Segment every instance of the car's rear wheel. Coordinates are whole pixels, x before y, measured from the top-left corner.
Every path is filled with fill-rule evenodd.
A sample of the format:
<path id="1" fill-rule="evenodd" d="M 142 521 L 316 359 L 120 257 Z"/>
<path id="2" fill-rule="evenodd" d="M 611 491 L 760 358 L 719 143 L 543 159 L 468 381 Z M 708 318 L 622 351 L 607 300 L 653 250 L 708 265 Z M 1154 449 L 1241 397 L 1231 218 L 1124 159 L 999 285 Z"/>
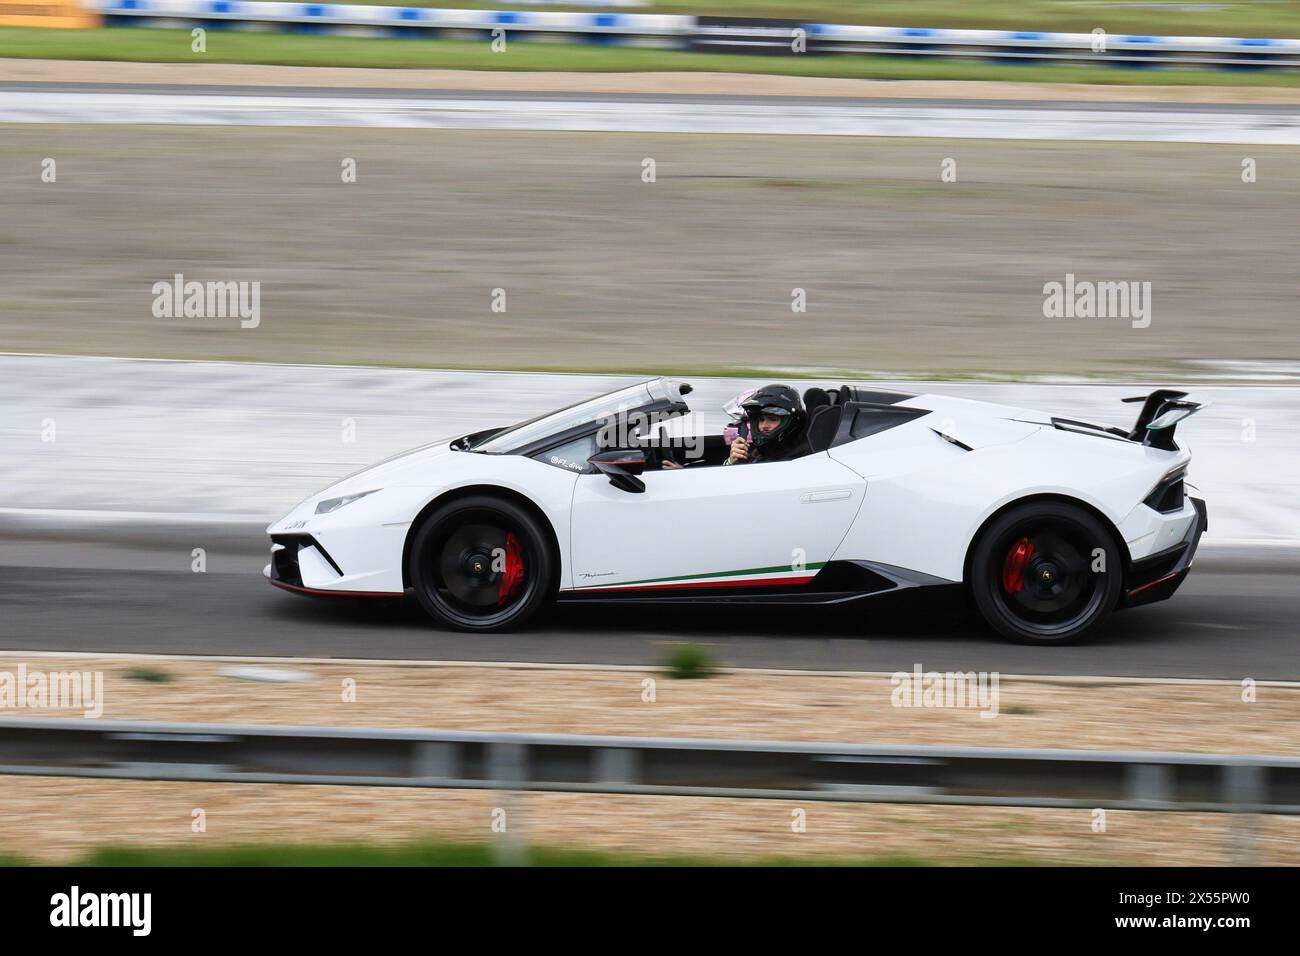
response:
<path id="1" fill-rule="evenodd" d="M 1102 522 L 1085 509 L 1065 502 L 1039 501 L 1017 506 L 998 517 L 983 532 L 971 557 L 970 585 L 974 599 L 986 623 L 1008 638 L 1026 644 L 1064 644 L 1078 641 L 1096 629 L 1117 604 L 1121 589 L 1123 564 L 1115 539 Z"/>
<path id="2" fill-rule="evenodd" d="M 408 579 L 421 606 L 438 622 L 464 631 L 487 632 L 506 630 L 522 625 L 552 596 L 555 569 L 547 532 L 532 514 L 507 499 L 483 495 L 454 500 L 434 510 L 417 529 L 408 554 Z"/>

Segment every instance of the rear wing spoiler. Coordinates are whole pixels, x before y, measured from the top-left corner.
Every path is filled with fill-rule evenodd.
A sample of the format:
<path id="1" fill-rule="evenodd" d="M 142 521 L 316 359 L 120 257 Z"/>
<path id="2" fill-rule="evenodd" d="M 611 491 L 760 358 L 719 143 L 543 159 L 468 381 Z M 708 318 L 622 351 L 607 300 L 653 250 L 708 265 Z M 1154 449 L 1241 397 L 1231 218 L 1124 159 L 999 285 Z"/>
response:
<path id="1" fill-rule="evenodd" d="M 1126 437 L 1158 449 L 1173 451 L 1177 449 L 1174 439 L 1176 424 L 1203 408 L 1203 404 L 1185 400 L 1186 392 L 1170 389 L 1159 389 L 1145 396 L 1138 396 L 1122 399 L 1126 403 L 1143 403 L 1135 424 Z"/>
<path id="2" fill-rule="evenodd" d="M 1159 389 L 1147 395 L 1121 399 L 1126 403 L 1144 403 L 1134 426 L 1128 430 L 1077 420 L 1055 417 L 1050 420 L 1055 428 L 1122 440 L 1137 442 L 1147 446 L 1169 451 L 1177 451 L 1174 439 L 1176 424 L 1206 406 L 1200 403 L 1185 400 L 1186 392 L 1169 389 Z"/>

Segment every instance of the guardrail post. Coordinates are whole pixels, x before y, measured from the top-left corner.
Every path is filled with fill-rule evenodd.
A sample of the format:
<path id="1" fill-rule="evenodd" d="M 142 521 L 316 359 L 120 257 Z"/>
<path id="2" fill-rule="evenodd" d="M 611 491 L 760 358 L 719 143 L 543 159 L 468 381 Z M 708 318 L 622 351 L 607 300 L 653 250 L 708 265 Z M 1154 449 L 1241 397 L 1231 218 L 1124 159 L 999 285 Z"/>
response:
<path id="1" fill-rule="evenodd" d="M 607 747 L 597 750 L 594 755 L 593 781 L 597 783 L 610 784 L 636 784 L 639 773 L 638 751 L 626 748 Z"/>
<path id="2" fill-rule="evenodd" d="M 459 774 L 459 761 L 458 744 L 450 742 L 423 741 L 416 743 L 412 761 L 412 775 L 417 778 L 445 780 L 457 778 Z"/>
<path id="3" fill-rule="evenodd" d="M 492 857 L 497 866 L 523 866 L 527 864 L 526 842 L 523 838 L 523 801 L 519 787 L 527 780 L 528 768 L 527 745 L 511 742 L 489 743 L 487 750 L 487 775 L 491 788 L 502 791 L 499 808 L 504 814 L 503 827 L 492 842 Z"/>
<path id="4" fill-rule="evenodd" d="M 1254 866 L 1256 838 L 1260 822 L 1259 810 L 1264 802 L 1267 782 L 1265 768 L 1257 765 L 1233 764 L 1224 767 L 1222 783 L 1224 802 L 1231 805 L 1228 837 L 1228 866 Z"/>
<path id="5" fill-rule="evenodd" d="M 1161 764 L 1131 764 L 1126 769 L 1126 787 L 1129 800 L 1153 805 L 1170 803 L 1172 795 L 1172 777 L 1169 767 Z"/>

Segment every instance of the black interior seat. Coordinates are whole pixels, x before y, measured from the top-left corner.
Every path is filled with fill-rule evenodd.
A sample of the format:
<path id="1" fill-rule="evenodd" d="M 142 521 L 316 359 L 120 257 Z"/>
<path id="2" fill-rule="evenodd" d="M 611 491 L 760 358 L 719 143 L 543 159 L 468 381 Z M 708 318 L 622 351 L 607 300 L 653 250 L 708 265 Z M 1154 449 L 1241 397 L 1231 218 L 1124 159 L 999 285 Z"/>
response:
<path id="1" fill-rule="evenodd" d="M 830 447 L 837 433 L 844 410 L 842 406 L 832 405 L 820 408 L 813 414 L 808 427 L 806 439 L 812 453 L 824 451 Z"/>
<path id="2" fill-rule="evenodd" d="M 650 467 L 662 467 L 663 462 L 671 460 L 683 466 L 707 467 L 721 465 L 729 455 L 729 447 L 722 434 L 709 434 L 697 437 L 701 443 L 699 448 L 694 454 L 683 445 L 645 446 L 647 459 L 653 463 Z"/>
<path id="3" fill-rule="evenodd" d="M 722 434 L 710 434 L 703 436 L 703 451 L 701 467 L 720 465 L 728 458 L 730 449 Z"/>

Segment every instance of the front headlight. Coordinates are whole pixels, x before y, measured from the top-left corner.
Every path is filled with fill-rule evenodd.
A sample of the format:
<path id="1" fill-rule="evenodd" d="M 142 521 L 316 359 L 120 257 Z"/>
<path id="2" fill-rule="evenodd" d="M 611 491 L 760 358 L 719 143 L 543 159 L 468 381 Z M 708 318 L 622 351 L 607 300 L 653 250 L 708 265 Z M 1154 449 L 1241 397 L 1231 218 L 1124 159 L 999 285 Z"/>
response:
<path id="1" fill-rule="evenodd" d="M 315 514 L 320 515 L 327 514 L 368 495 L 375 493 L 381 489 L 374 489 L 362 492 L 350 494 L 334 498 L 324 500 L 318 503 L 315 510 Z"/>

